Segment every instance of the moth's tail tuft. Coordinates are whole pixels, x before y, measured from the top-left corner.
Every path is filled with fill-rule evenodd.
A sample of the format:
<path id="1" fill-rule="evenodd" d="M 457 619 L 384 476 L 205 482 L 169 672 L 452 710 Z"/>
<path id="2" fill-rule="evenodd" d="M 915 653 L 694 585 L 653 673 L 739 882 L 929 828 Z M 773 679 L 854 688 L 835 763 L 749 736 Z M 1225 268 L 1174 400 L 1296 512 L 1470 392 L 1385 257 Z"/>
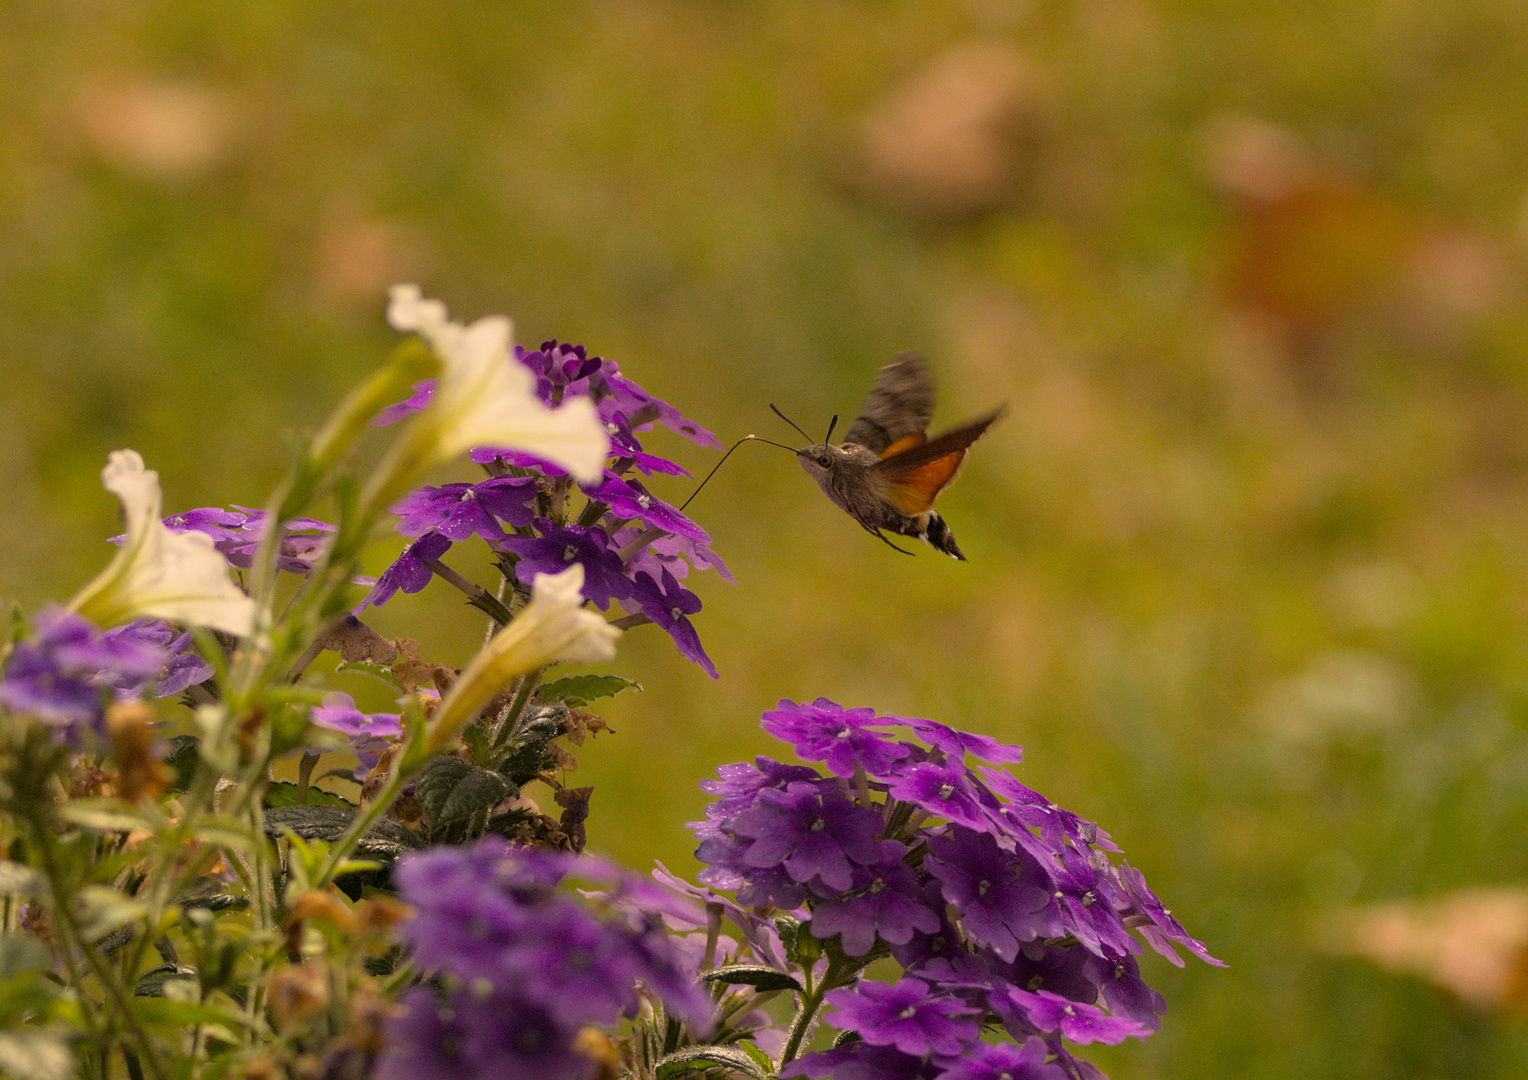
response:
<path id="1" fill-rule="evenodd" d="M 932 547 L 960 561 L 966 561 L 946 523 L 938 511 L 929 512 L 923 537 Z"/>

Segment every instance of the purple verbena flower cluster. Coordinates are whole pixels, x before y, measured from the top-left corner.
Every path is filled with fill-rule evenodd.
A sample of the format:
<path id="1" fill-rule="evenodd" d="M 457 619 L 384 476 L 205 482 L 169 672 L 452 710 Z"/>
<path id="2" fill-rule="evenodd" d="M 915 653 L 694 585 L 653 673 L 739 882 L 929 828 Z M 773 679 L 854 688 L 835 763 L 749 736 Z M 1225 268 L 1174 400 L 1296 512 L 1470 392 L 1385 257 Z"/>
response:
<path id="1" fill-rule="evenodd" d="M 646 452 L 637 434 L 660 424 L 703 446 L 721 447 L 716 437 L 621 374 L 615 361 L 589 356 L 584 348 L 551 341 L 532 351 L 516 346 L 513 359 L 535 374 L 539 398 L 550 407 L 581 395 L 593 400 L 612 443 L 609 465 L 599 483 L 575 486 L 562 468 L 531 455 L 494 447 L 476 447 L 468 455 L 491 474 L 487 481 L 420 488 L 395 505 L 399 533 L 410 540 L 399 558 L 383 572 L 360 608 L 383 604 L 398 592 L 417 593 L 433 579 L 434 567 L 454 544 L 478 536 L 488 543 L 520 584 L 530 585 L 537 574 L 557 573 L 576 563 L 585 569 L 583 596 L 603 611 L 618 603 L 628 620 L 653 622 L 670 635 L 683 655 L 717 676 L 690 618 L 701 609 L 701 600 L 681 583 L 691 569 L 713 569 L 729 582 L 732 578 L 710 547 L 710 535 L 675 507 L 659 498 L 630 473 L 689 475 L 680 465 Z M 425 407 L 434 392 L 432 379 L 418 384 L 412 397 L 380 413 L 377 423 L 391 423 Z M 576 489 L 585 499 L 575 510 L 567 500 Z"/>
<path id="2" fill-rule="evenodd" d="M 200 532 L 209 536 L 231 566 L 241 569 L 251 568 L 266 525 L 266 513 L 262 510 L 235 506 L 228 510 L 217 508 L 201 508 L 165 517 L 162 522 L 172 532 Z M 308 575 L 324 554 L 335 526 L 310 518 L 295 518 L 287 521 L 277 555 L 277 568 L 299 575 Z M 111 542 L 120 544 L 125 541 L 125 536 L 112 537 Z"/>
<path id="3" fill-rule="evenodd" d="M 0 681 L 0 704 L 20 713 L 34 713 L 56 726 L 62 734 L 72 738 L 84 727 L 100 733 L 106 706 L 112 700 L 173 696 L 212 677 L 213 669 L 194 649 L 190 634 L 180 632 L 162 620 L 142 619 L 103 632 L 83 616 L 52 607 L 37 614 L 32 635 L 13 648 Z"/>
<path id="4" fill-rule="evenodd" d="M 966 754 L 991 763 L 1017 762 L 1021 750 L 924 720 L 884 716 L 821 699 L 806 705 L 785 701 L 764 716 L 764 729 L 790 742 L 800 758 L 823 763 L 827 772 L 769 760 L 723 767 L 705 789 L 716 797 L 703 822 L 695 823 L 704 884 L 736 892 L 738 903 L 753 910 L 781 909 L 804 921 L 802 929 L 854 967 L 889 954 L 904 970 L 896 984 L 860 982 L 827 992 L 833 1023 L 852 1036 L 834 1049 L 797 1058 L 781 1075 L 924 1080 L 1009 1076 L 1047 1080 L 1095 1075 L 1064 1043 L 1116 1042 L 1155 1031 L 1166 1003 L 1142 981 L 1135 957 L 1144 942 L 1181 967 L 1175 945 L 1218 964 L 1161 905 L 1138 871 L 1109 857 L 1117 849 L 1097 826 L 1062 810 L 993 765 L 966 766 Z M 990 1046 L 978 1039 L 984 1022 L 999 1024 L 1020 1046 Z"/>
<path id="5" fill-rule="evenodd" d="M 610 1025 L 636 1014 L 645 994 L 700 1032 L 708 1028 L 712 998 L 698 987 L 673 945 L 661 917 L 679 907 L 675 896 L 597 859 L 535 849 L 515 849 L 492 835 L 469 847 L 437 847 L 402 860 L 393 873 L 401 895 L 416 911 L 402 929 L 415 965 L 436 978 L 408 992 L 388 1030 L 388 1045 L 373 1075 L 378 1080 L 413 1080 L 420 1077 L 456 1080 L 558 1080 L 589 1075 L 593 1063 L 575 1049 L 574 1035 L 586 1024 Z M 557 886 L 570 874 L 594 881 L 610 891 L 597 897 L 603 914 Z"/>

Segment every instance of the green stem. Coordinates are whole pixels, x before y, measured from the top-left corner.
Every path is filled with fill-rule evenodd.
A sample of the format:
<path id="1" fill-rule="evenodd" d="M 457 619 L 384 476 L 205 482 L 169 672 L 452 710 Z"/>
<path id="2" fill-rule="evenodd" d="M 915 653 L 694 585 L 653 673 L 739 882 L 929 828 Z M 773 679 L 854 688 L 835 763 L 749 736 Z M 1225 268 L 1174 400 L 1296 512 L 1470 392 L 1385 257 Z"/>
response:
<path id="1" fill-rule="evenodd" d="M 519 718 L 539 682 L 545 666 L 528 672 L 522 677 L 508 708 L 504 714 L 505 718 L 495 735 L 490 752 L 500 751 L 506 746 L 516 730 Z"/>
<path id="2" fill-rule="evenodd" d="M 501 627 L 508 624 L 512 617 L 511 612 L 500 600 L 479 586 L 467 580 L 453 570 L 437 560 L 425 562 L 435 575 L 457 588 L 470 598 L 472 604 L 482 610 Z"/>
<path id="3" fill-rule="evenodd" d="M 776 1072 L 780 1070 L 797 1056 L 814 1017 L 823 1004 L 825 992 L 828 982 L 825 978 L 823 984 L 814 992 L 804 992 L 798 999 L 797 1013 L 793 1020 L 789 1036 L 782 1053 Z"/>
<path id="4" fill-rule="evenodd" d="M 57 863 L 53 839 L 48 830 L 48 823 L 31 814 L 28 822 L 36 839 L 44 870 L 52 889 L 55 902 L 53 906 L 58 928 L 65 933 L 61 951 L 67 954 L 78 950 L 106 993 L 115 1011 L 119 1014 L 129 1042 L 145 1062 L 153 1075 L 164 1080 L 168 1075 L 152 1041 L 132 1007 L 131 996 L 109 963 L 103 959 L 94 945 L 84 940 L 72 909 L 75 897 Z"/>

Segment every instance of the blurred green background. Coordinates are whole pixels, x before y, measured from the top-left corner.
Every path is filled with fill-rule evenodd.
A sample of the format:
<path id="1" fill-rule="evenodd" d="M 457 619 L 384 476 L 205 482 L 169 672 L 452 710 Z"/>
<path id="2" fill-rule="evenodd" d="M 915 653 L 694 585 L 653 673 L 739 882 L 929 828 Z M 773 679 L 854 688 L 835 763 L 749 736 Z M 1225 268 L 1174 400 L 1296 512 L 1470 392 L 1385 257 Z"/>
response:
<path id="1" fill-rule="evenodd" d="M 30 606 L 69 595 L 105 562 L 116 508 L 97 481 L 108 450 L 131 445 L 162 473 L 167 509 L 259 503 L 286 465 L 290 433 L 307 429 L 397 341 L 381 319 L 386 285 L 413 279 L 463 318 L 509 311 L 521 342 L 580 341 L 729 441 L 749 432 L 795 440 L 766 410 L 772 400 L 810 431 L 856 411 L 879 365 L 906 348 L 925 351 L 943 379 L 936 429 L 1010 402 L 941 505 L 971 562 L 898 555 L 860 531 L 778 450 L 744 448 L 691 508 L 738 579 L 691 578 L 706 606 L 696 624 L 723 677 L 713 683 L 652 628 L 628 634 L 615 669 L 647 687 L 606 712 L 618 734 L 585 747 L 578 782 L 595 784 L 591 843 L 631 864 L 694 868 L 684 821 L 701 815 L 699 782 L 724 762 L 780 752 L 755 723 L 780 697 L 833 700 L 970 727 L 1026 746 L 1021 779 L 1107 828 L 1185 924 L 1230 967 L 1146 965 L 1170 1008 L 1157 1037 L 1089 1054 L 1114 1078 L 1528 1077 L 1528 1029 L 1518 1013 L 1469 1007 L 1430 985 L 1318 947 L 1329 913 L 1348 905 L 1528 882 L 1528 499 L 1528 124 L 1528 14 L 1517 0 L 742 2 L 124 3 L 10 1 L 0 22 L 0 357 L 2 593 Z M 385 607 L 376 624 L 459 663 L 481 637 L 480 621 L 443 589 Z M 716 455 L 659 434 L 648 444 L 702 474 Z M 449 561 L 486 581 L 487 560 L 463 545 Z"/>

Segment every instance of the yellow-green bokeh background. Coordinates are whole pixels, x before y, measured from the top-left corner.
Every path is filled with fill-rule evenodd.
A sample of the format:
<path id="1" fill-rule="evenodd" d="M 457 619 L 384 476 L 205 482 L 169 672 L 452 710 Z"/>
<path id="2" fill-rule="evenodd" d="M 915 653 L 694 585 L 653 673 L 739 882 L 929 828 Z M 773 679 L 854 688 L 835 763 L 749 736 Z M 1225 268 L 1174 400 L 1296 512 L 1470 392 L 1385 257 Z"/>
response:
<path id="1" fill-rule="evenodd" d="M 1520 1018 L 1465 1008 L 1434 987 L 1317 950 L 1317 928 L 1335 907 L 1528 881 L 1527 326 L 1523 266 L 1528 233 L 1528 10 L 1509 0 L 1298 2 L 1169 0 L 399 2 L 10 2 L 0 23 L 0 484 L 0 592 L 28 606 L 68 596 L 107 559 L 116 509 L 97 482 L 108 450 L 134 446 L 163 477 L 167 510 L 261 502 L 287 461 L 290 432 L 306 430 L 396 342 L 381 318 L 386 284 L 415 279 L 464 318 L 509 311 L 522 342 L 580 341 L 729 441 L 750 432 L 791 439 L 766 409 L 774 401 L 811 431 L 856 408 L 878 365 L 907 348 L 927 352 L 943 380 L 939 424 L 1011 403 L 941 504 L 971 562 L 895 554 L 852 525 L 780 451 L 745 447 L 692 507 L 738 581 L 698 575 L 699 631 L 722 676 L 712 682 L 651 628 L 627 635 L 614 669 L 647 687 L 608 711 L 618 735 L 584 748 L 579 782 L 595 784 L 591 843 L 630 864 L 693 867 L 684 821 L 701 815 L 699 783 L 720 763 L 781 751 L 756 729 L 757 715 L 781 698 L 826 697 L 985 731 L 1027 747 L 1021 779 L 1104 826 L 1227 970 L 1147 964 L 1170 1006 L 1160 1035 L 1090 1055 L 1114 1078 L 1528 1077 L 1528 1032 Z M 1032 79 L 1018 94 L 1017 173 L 982 209 L 945 214 L 864 181 L 862 120 L 951 50 L 976 46 L 1018 58 Z M 1272 218 L 1238 200 L 1213 162 L 1225 131 L 1284 133 L 1342 197 Z M 389 604 L 376 625 L 460 663 L 481 635 L 481 622 L 443 590 Z M 702 474 L 715 455 L 658 435 L 649 444 Z M 464 544 L 449 561 L 486 581 L 486 558 Z M 655 484 L 679 502 L 689 483 Z"/>

